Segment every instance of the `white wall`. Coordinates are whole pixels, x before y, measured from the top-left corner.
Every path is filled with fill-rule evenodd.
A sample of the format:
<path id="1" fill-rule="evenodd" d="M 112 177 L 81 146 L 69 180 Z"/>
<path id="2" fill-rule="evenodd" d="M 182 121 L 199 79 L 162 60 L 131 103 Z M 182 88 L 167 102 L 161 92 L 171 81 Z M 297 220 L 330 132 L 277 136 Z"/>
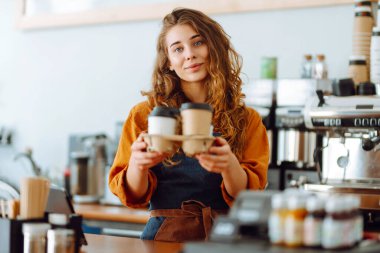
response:
<path id="1" fill-rule="evenodd" d="M 12 125 L 16 131 L 15 148 L 22 151 L 26 146 L 32 147 L 37 161 L 45 169 L 55 167 L 63 169 L 67 161 L 68 134 L 73 133 L 91 133 L 104 131 L 114 136 L 114 126 L 116 121 L 124 120 L 132 106 L 143 99 L 138 92 L 149 87 L 151 72 L 155 55 L 155 45 L 160 26 L 159 20 L 126 23 L 24 31 L 15 29 L 16 5 L 14 0 L 0 0 L 0 124 Z M 244 66 L 243 70 L 248 78 L 258 78 L 260 60 L 261 56 L 278 56 L 278 77 L 298 77 L 301 60 L 304 53 L 322 53 L 326 55 L 331 77 L 346 77 L 348 59 L 351 49 L 353 6 L 335 7 L 222 15 L 214 16 L 231 36 L 236 49 L 244 57 Z"/>

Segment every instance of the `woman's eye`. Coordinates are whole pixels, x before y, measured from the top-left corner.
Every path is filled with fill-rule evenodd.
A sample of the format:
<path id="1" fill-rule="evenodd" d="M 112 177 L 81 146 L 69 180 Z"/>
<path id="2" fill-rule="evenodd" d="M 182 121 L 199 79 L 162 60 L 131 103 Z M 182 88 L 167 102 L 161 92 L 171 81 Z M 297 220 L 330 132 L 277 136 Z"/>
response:
<path id="1" fill-rule="evenodd" d="M 183 51 L 183 48 L 179 47 L 177 48 L 176 48 L 173 50 L 177 53 L 179 53 Z"/>
<path id="2" fill-rule="evenodd" d="M 199 46 L 203 44 L 203 41 L 198 41 L 194 43 L 195 46 Z"/>

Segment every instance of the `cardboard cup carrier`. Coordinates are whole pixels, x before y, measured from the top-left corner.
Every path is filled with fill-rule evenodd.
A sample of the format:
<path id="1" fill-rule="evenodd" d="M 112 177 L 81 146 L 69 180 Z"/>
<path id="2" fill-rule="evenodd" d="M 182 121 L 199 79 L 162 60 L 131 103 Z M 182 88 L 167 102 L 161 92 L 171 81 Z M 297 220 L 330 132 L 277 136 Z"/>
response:
<path id="1" fill-rule="evenodd" d="M 181 106 L 180 111 L 176 108 L 158 106 L 154 108 L 148 118 L 148 134 L 143 135 L 144 140 L 148 145 L 148 151 L 153 151 L 169 153 L 173 153 L 178 149 L 180 144 L 182 143 L 182 148 L 187 156 L 193 156 L 198 153 L 206 152 L 213 142 L 215 138 L 211 136 L 212 109 L 209 104 L 201 103 L 186 103 Z M 180 122 L 182 123 L 182 135 L 177 135 L 177 127 Z"/>

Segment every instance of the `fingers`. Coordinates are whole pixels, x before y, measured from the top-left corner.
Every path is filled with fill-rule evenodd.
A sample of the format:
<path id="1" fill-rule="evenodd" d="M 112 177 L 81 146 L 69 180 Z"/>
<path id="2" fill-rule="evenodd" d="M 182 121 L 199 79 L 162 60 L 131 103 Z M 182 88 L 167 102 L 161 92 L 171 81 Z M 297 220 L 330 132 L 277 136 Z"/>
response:
<path id="1" fill-rule="evenodd" d="M 146 149 L 147 148 L 147 144 L 145 142 L 136 140 L 132 145 L 131 148 L 132 152 L 135 151 L 142 151 Z"/>
<path id="2" fill-rule="evenodd" d="M 214 145 L 219 146 L 229 145 L 228 144 L 228 143 L 225 139 L 220 137 L 216 137 L 214 143 Z"/>
<path id="3" fill-rule="evenodd" d="M 196 156 L 201 166 L 208 171 L 216 173 L 221 173 L 229 168 L 229 156 L 227 155 L 217 156 L 219 155 L 205 154 L 201 154 Z"/>
<path id="4" fill-rule="evenodd" d="M 132 153 L 131 160 L 133 164 L 137 167 L 142 170 L 144 169 L 148 169 L 154 166 L 163 161 L 166 157 L 166 155 L 164 154 L 159 153 L 155 152 L 146 152 L 136 151 Z"/>
<path id="5" fill-rule="evenodd" d="M 134 164 L 133 165 L 141 170 L 148 169 L 156 165 L 164 160 L 167 156 L 167 154 L 165 154 L 157 152 L 147 152 L 146 150 L 148 146 L 148 144 L 143 141 L 142 135 L 141 133 L 133 144 L 132 143 L 131 150 L 132 152 L 130 160 L 130 164 Z"/>

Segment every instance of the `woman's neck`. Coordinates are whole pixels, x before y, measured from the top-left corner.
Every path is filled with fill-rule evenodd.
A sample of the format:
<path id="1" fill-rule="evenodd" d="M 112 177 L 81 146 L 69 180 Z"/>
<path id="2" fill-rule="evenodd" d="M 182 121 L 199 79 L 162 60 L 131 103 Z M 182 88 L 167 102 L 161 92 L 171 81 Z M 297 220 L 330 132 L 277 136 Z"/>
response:
<path id="1" fill-rule="evenodd" d="M 205 84 L 202 82 L 193 83 L 185 82 L 181 82 L 181 86 L 183 91 L 186 96 L 191 102 L 198 103 L 203 103 L 206 101 L 207 93 Z"/>

